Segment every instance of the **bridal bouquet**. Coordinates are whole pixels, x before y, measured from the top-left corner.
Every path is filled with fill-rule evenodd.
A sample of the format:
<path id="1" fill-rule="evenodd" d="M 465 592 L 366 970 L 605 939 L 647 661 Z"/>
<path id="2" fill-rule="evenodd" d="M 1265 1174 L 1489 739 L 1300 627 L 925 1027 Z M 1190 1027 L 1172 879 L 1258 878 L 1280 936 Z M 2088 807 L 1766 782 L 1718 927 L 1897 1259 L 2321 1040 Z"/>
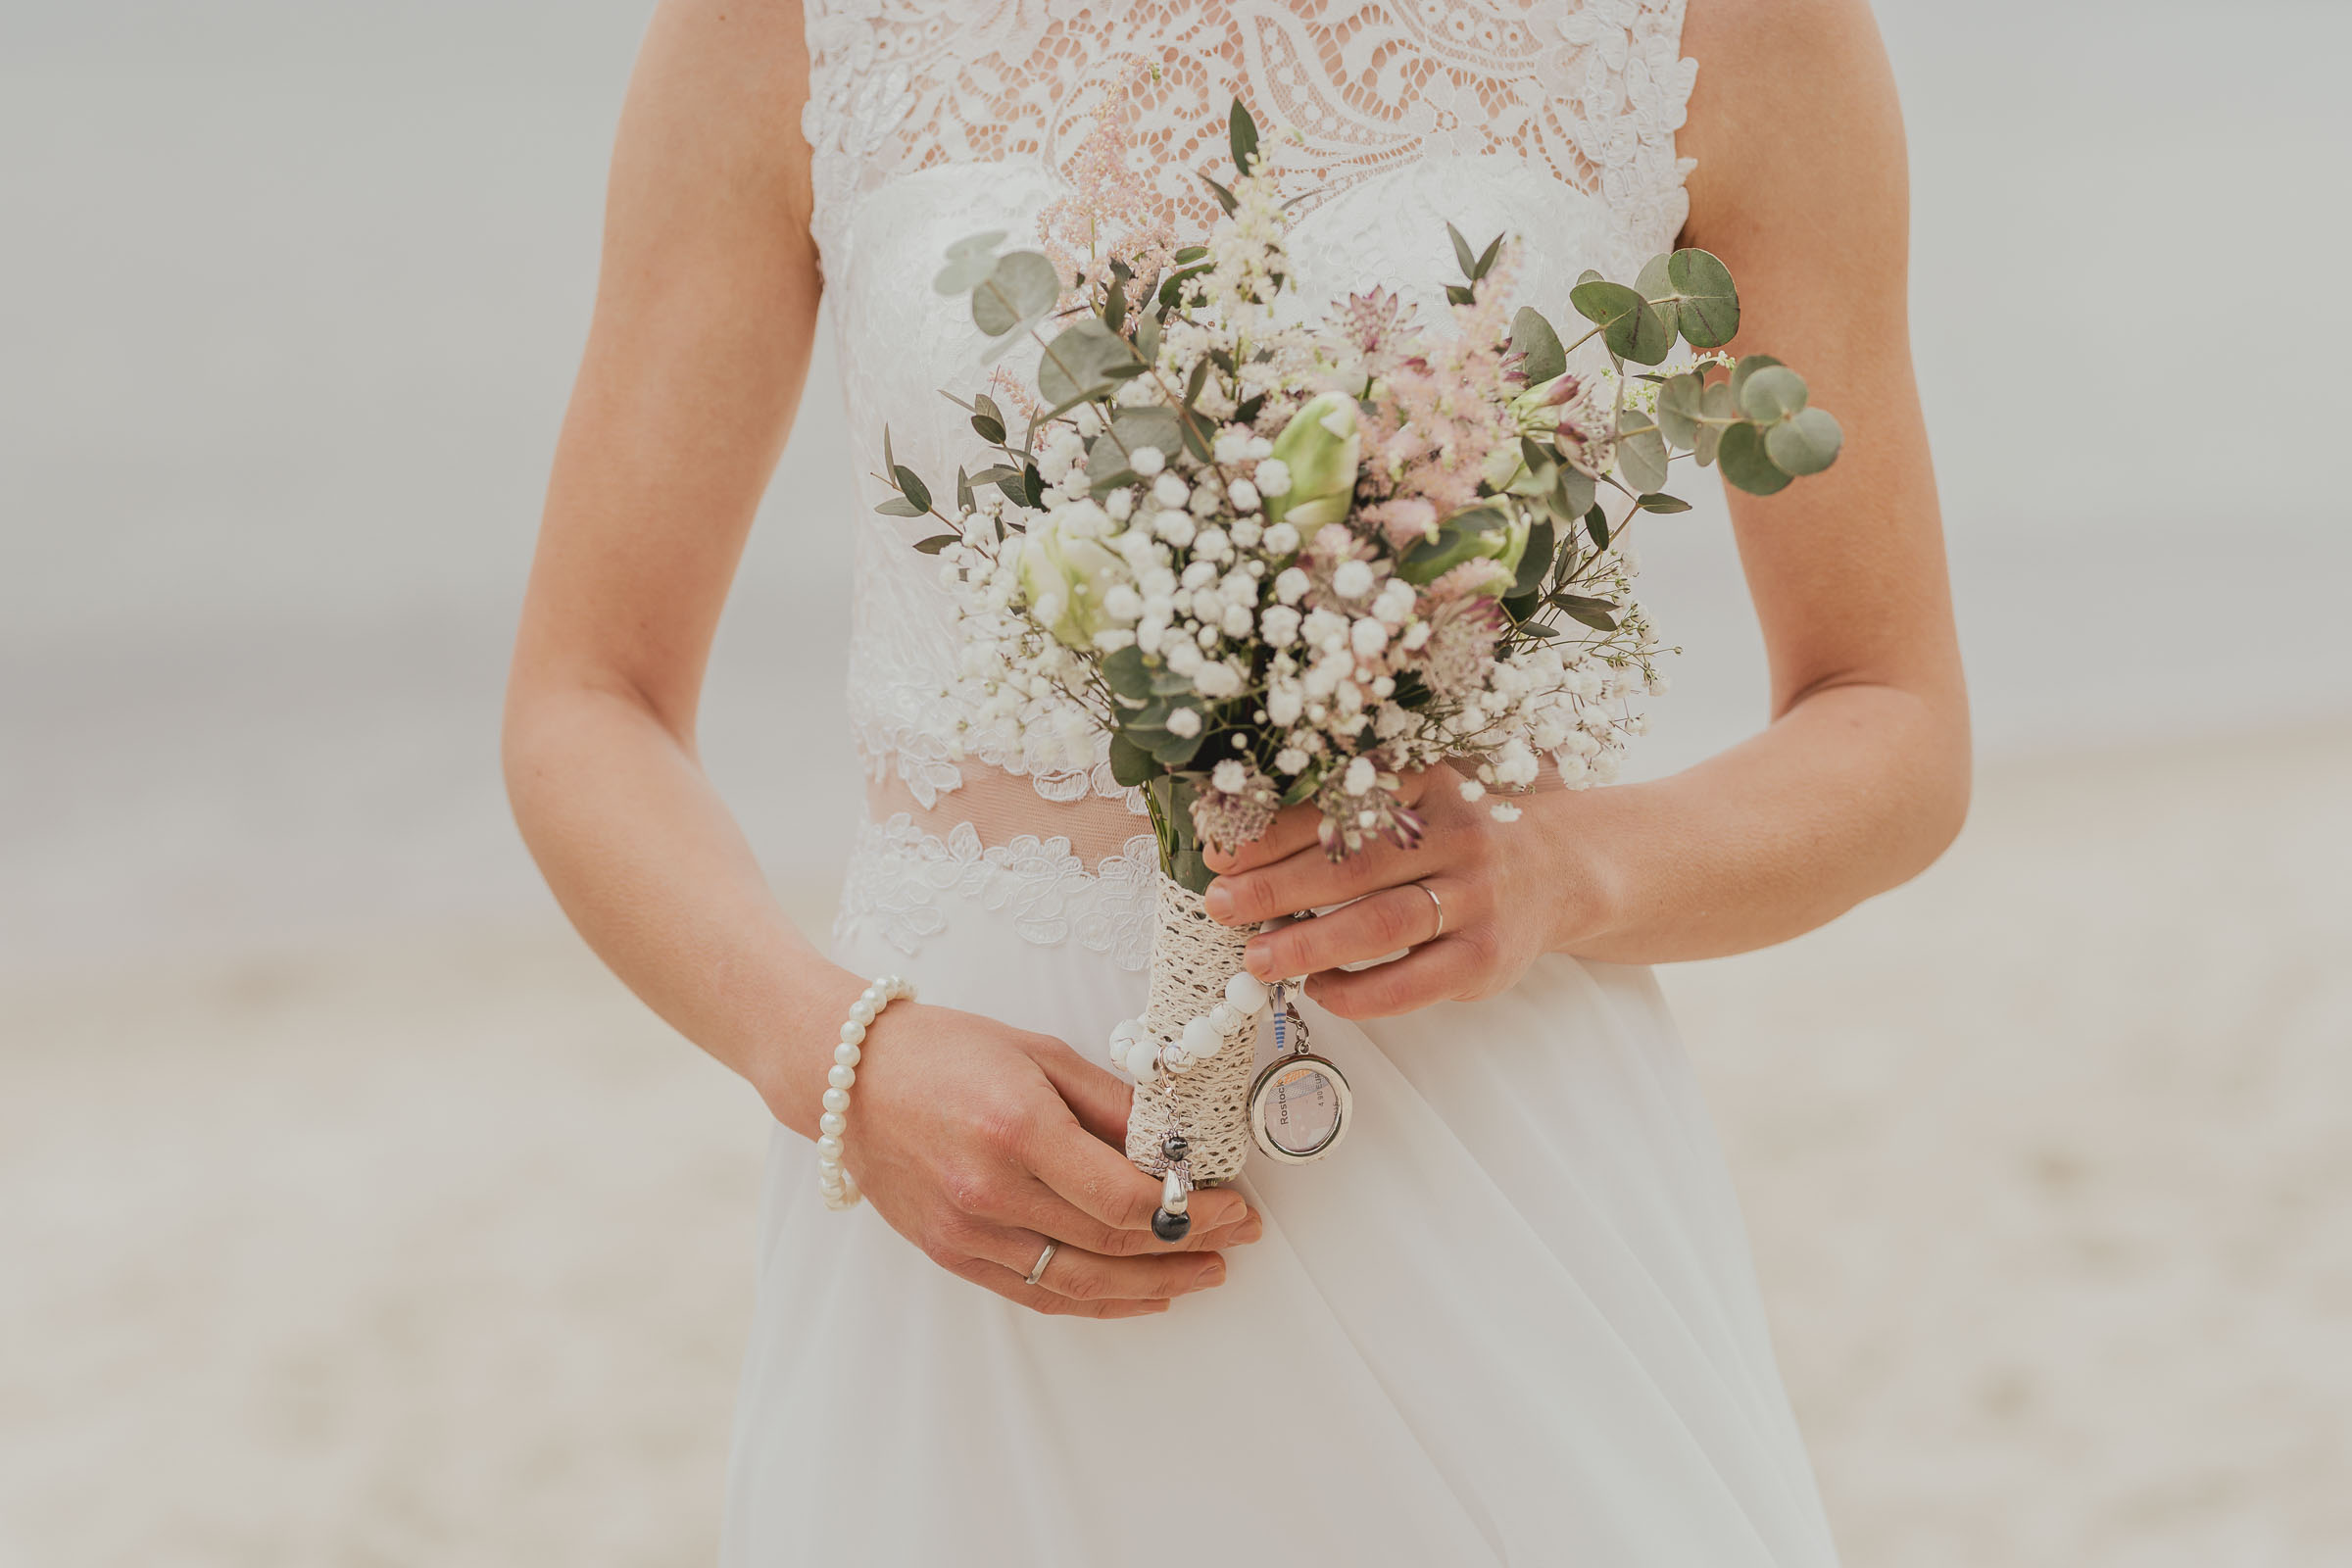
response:
<path id="1" fill-rule="evenodd" d="M 1509 820 L 1547 759 L 1571 788 L 1608 780 L 1640 719 L 1629 699 L 1661 689 L 1654 630 L 1634 598 L 1625 527 L 1639 514 L 1689 510 L 1663 488 L 1683 457 L 1758 495 L 1831 466 L 1841 435 L 1794 371 L 1763 356 L 1720 353 L 1740 323 L 1734 279 L 1715 256 L 1690 248 L 1654 258 L 1630 285 L 1587 272 L 1568 297 L 1583 328 L 1570 342 L 1535 308 L 1510 308 L 1517 249 L 1502 236 L 1478 249 L 1448 228 L 1462 274 L 1439 322 L 1381 288 L 1315 311 L 1287 292 L 1286 205 L 1257 157 L 1257 129 L 1236 102 L 1231 184 L 1205 178 L 1225 216 L 1200 243 L 1180 244 L 1130 168 L 1123 125 L 1112 117 L 1081 150 L 1072 194 L 1046 213 L 1043 249 L 1004 250 L 1000 232 L 954 246 L 937 288 L 968 299 L 993 360 L 1034 350 L 966 399 L 976 460 L 938 489 L 885 451 L 888 513 L 945 524 L 915 548 L 937 555 L 958 607 L 971 725 L 1088 766 L 1105 734 L 1112 774 L 1147 795 L 1163 871 L 1150 1010 L 1115 1033 L 1108 1052 L 1140 1084 L 1128 1152 L 1170 1189 L 1238 1171 L 1250 1138 L 1276 1158 L 1312 1158 L 1335 1142 L 1346 1118 L 1346 1082 L 1321 1057 L 1287 1055 L 1251 1090 L 1250 1051 L 1230 1049 L 1269 1002 L 1238 958 L 1249 932 L 1221 929 L 1200 912 L 1204 846 L 1228 851 L 1260 835 L 1281 808 L 1311 804 L 1326 853 L 1343 858 L 1378 838 L 1410 848 L 1423 824 L 1398 792 L 1405 772 L 1450 763 L 1463 794 Z"/>

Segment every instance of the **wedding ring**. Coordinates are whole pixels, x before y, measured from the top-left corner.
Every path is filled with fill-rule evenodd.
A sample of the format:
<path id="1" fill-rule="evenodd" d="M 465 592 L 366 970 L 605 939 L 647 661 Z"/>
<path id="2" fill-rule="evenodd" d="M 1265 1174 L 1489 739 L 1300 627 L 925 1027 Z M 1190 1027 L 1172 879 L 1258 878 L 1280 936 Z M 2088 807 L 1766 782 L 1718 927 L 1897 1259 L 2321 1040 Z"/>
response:
<path id="1" fill-rule="evenodd" d="M 1413 885 L 1428 896 L 1436 909 L 1438 917 L 1438 925 L 1436 930 L 1428 940 L 1433 942 L 1444 935 L 1446 923 L 1446 914 L 1443 904 L 1438 894 L 1425 882 L 1415 882 Z"/>
<path id="2" fill-rule="evenodd" d="M 1038 1285 L 1057 1248 L 1058 1243 L 1048 1241 L 1036 1263 L 1024 1279 L 1023 1284 L 1030 1286 Z"/>

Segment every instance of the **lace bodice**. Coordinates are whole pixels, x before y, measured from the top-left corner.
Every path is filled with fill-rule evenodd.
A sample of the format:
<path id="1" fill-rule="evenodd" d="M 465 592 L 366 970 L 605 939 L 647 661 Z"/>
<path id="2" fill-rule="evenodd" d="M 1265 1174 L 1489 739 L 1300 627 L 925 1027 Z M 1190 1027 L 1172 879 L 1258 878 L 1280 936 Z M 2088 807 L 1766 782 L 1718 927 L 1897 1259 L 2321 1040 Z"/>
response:
<path id="1" fill-rule="evenodd" d="M 1624 279 L 1675 238 L 1687 210 L 1674 143 L 1696 66 L 1679 56 L 1683 0 L 808 0 L 811 88 L 804 125 L 812 151 L 816 228 L 864 500 L 879 501 L 880 437 L 887 420 L 899 460 L 943 477 L 976 456 L 960 415 L 939 391 L 981 387 L 980 338 L 963 306 L 930 287 L 950 243 L 988 228 L 1030 243 L 1063 168 L 1113 91 L 1152 63 L 1159 77 L 1128 98 L 1129 122 L 1156 162 L 1158 190 L 1194 233 L 1215 216 L 1194 172 L 1227 172 L 1225 111 L 1236 95 L 1251 107 L 1277 169 L 1310 196 L 1291 231 L 1295 287 L 1310 300 L 1382 284 L 1436 312 L 1454 270 L 1446 222 L 1480 240 L 1507 229 L 1523 239 L 1520 296 L 1560 319 L 1574 279 L 1588 266 Z M 1123 795 L 1103 762 L 1078 772 L 1011 752 L 956 753 L 952 614 L 932 561 L 907 547 L 930 528 L 868 514 L 858 520 L 850 711 L 867 766 L 930 808 L 977 763 L 1028 775 L 1048 802 Z"/>

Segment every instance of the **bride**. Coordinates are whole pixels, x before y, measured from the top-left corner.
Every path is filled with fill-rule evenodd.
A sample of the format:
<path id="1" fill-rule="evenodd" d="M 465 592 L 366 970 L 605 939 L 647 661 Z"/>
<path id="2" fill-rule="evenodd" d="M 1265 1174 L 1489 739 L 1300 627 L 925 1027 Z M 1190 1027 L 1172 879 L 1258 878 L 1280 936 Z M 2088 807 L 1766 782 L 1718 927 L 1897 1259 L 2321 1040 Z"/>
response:
<path id="1" fill-rule="evenodd" d="M 756 1088 L 776 1122 L 723 1530 L 728 1564 L 1827 1564 L 1835 1549 L 1773 1358 L 1732 1189 L 1649 963 L 1737 953 L 1792 937 L 1919 871 L 1952 839 L 1966 808 L 1969 740 L 1932 478 L 1907 347 L 1905 159 L 1892 82 L 1863 1 L 1648 0 L 666 0 L 648 34 L 619 130 L 596 317 L 558 456 L 512 678 L 505 754 L 517 818 L 550 882 L 587 940 L 655 1009 Z M 1845 460 L 1787 496 L 1731 498 L 1739 547 L 1771 658 L 1772 722 L 1746 744 L 1657 783 L 1538 793 L 1511 826 L 1429 788 L 1426 842 L 1327 863 L 1297 820 L 1221 864 L 1209 912 L 1233 924 L 1328 909 L 1252 940 L 1257 975 L 1306 975 L 1314 1041 L 1354 1083 L 1352 1135 L 1333 1158 L 1197 1193 L 1190 1235 L 1165 1244 L 1151 1227 L 1159 1189 L 1120 1153 L 1131 1090 L 1099 1044 L 1142 1003 L 1152 840 L 1108 772 L 957 751 L 949 607 L 912 531 L 889 516 L 793 518 L 857 533 L 850 713 L 871 783 L 830 954 L 796 935 L 697 761 L 697 692 L 734 565 L 801 395 L 822 294 L 829 297 L 853 428 L 923 472 L 954 470 L 962 416 L 933 389 L 969 380 L 978 342 L 961 306 L 929 286 L 949 244 L 985 228 L 1026 239 L 1099 116 L 1129 114 L 1164 200 L 1197 231 L 1213 218 L 1200 185 L 1238 94 L 1303 191 L 1290 248 L 1310 300 L 1383 284 L 1435 314 L 1451 267 L 1444 226 L 1522 237 L 1522 297 L 1554 315 L 1583 268 L 1622 278 L 1678 242 L 1715 251 L 1742 285 L 1740 343 L 1798 363 L 1850 430 Z M 829 1207 L 808 1146 L 852 1013 L 871 1018 L 840 1134 L 864 1207 Z M 877 1008 L 866 983 L 889 972 L 920 994 Z"/>

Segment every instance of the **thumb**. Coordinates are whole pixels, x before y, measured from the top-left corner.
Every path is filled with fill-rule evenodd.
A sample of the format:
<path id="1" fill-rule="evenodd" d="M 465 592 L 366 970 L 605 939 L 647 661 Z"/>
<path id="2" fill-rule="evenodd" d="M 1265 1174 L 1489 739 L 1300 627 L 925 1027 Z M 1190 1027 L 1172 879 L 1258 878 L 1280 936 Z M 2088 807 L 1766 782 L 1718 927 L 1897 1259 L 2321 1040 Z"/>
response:
<path id="1" fill-rule="evenodd" d="M 1127 1125 L 1132 1105 L 1132 1091 L 1129 1085 L 1105 1069 L 1088 1061 L 1057 1041 L 1057 1049 L 1038 1053 L 1040 1067 L 1084 1128 L 1104 1142 L 1124 1151 Z"/>

